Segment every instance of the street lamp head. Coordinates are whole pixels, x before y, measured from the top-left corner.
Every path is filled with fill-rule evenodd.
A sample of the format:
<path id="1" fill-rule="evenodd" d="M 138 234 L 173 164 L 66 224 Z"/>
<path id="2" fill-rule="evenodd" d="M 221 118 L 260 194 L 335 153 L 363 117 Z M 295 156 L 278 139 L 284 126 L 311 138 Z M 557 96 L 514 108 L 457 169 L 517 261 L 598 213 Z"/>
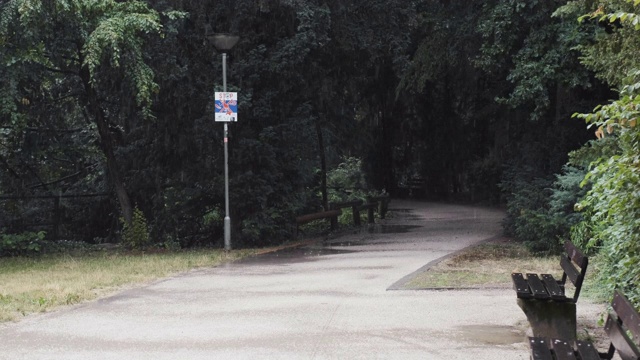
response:
<path id="1" fill-rule="evenodd" d="M 216 33 L 212 34 L 208 34 L 206 35 L 210 42 L 212 42 L 218 51 L 225 52 L 230 50 L 236 45 L 239 40 L 239 36 L 226 33 Z"/>

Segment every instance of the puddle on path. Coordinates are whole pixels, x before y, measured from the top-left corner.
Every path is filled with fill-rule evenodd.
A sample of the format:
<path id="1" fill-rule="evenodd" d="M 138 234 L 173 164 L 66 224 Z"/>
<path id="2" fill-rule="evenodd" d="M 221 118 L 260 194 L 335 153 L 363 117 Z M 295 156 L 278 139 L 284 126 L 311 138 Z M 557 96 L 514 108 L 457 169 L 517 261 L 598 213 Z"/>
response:
<path id="1" fill-rule="evenodd" d="M 462 340 L 490 345 L 509 345 L 526 341 L 525 340 L 525 334 L 520 330 L 511 326 L 487 325 L 470 325 L 457 327 L 459 336 Z"/>
<path id="2" fill-rule="evenodd" d="M 355 246 L 370 245 L 393 244 L 397 244 L 401 242 L 398 240 L 389 240 L 393 237 L 373 238 L 366 236 L 361 236 L 368 234 L 394 234 L 407 233 L 414 229 L 421 228 L 423 226 L 413 225 L 391 224 L 372 224 L 359 230 L 360 237 L 356 239 L 352 238 L 348 240 L 341 240 L 339 239 L 325 242 L 325 246 L 336 247 L 342 247 Z"/>
<path id="3" fill-rule="evenodd" d="M 296 248 L 285 249 L 252 257 L 246 258 L 236 262 L 234 264 L 267 265 L 285 265 L 295 263 L 301 263 L 315 261 L 322 256 L 352 253 L 354 251 L 321 247 L 300 247 Z"/>
<path id="4" fill-rule="evenodd" d="M 369 225 L 363 232 L 373 233 L 388 234 L 407 233 L 414 229 L 422 227 L 417 225 L 410 225 L 388 224 L 378 224 L 374 225 Z"/>

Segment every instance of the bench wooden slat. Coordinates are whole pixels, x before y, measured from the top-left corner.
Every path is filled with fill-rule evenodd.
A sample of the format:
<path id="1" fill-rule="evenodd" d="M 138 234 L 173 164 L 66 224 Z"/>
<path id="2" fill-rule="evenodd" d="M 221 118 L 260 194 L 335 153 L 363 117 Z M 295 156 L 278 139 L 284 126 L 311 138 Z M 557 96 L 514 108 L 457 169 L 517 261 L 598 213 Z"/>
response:
<path id="1" fill-rule="evenodd" d="M 636 340 L 640 335 L 637 331 L 639 325 L 638 322 L 640 317 L 626 298 L 616 291 L 612 304 L 615 313 L 610 313 L 605 326 L 605 330 L 609 337 L 611 342 L 621 359 L 626 360 L 635 360 L 640 359 L 640 350 L 628 336 L 627 329 Z M 625 320 L 629 322 L 627 324 Z"/>
<path id="2" fill-rule="evenodd" d="M 640 358 L 640 354 L 636 351 L 635 347 L 632 343 L 622 327 L 618 322 L 616 316 L 610 313 L 605 326 L 605 330 L 611 341 L 621 359 L 626 360 L 635 360 Z"/>
<path id="3" fill-rule="evenodd" d="M 544 338 L 530 337 L 529 340 L 531 352 L 531 360 L 553 360 L 553 358 L 546 341 Z"/>
<path id="4" fill-rule="evenodd" d="M 552 275 L 548 274 L 542 274 L 537 276 L 533 274 L 527 274 L 526 282 L 532 293 L 530 297 L 522 290 L 518 294 L 519 298 L 531 298 L 564 302 L 569 302 L 573 303 L 577 302 L 587 269 L 588 259 L 572 242 L 566 241 L 564 247 L 566 253 L 560 258 L 560 265 L 563 271 L 561 280 L 554 279 Z M 574 285 L 573 297 L 567 297 L 565 286 L 568 280 Z M 515 281 L 523 281 L 511 275 L 516 291 L 523 288 L 522 284 L 518 285 Z"/>
<path id="5" fill-rule="evenodd" d="M 580 272 L 573 263 L 568 256 L 563 256 L 560 261 L 560 265 L 566 275 L 571 282 L 575 284 L 579 279 L 580 275 Z"/>
<path id="6" fill-rule="evenodd" d="M 298 224 L 302 224 L 321 219 L 329 218 L 341 215 L 341 210 L 337 209 L 339 210 L 332 210 L 321 212 L 304 215 L 297 217 L 296 216 L 296 221 Z"/>
<path id="7" fill-rule="evenodd" d="M 579 272 L 568 257 L 563 257 L 561 260 L 560 264 L 565 273 L 570 280 L 574 285 L 578 284 L 580 279 L 580 270 Z M 581 280 L 580 283 L 581 285 Z"/>
<path id="8" fill-rule="evenodd" d="M 537 274 L 527 273 L 527 281 L 533 295 L 537 299 L 548 299 L 551 297 L 547 291 L 547 290 Z"/>
<path id="9" fill-rule="evenodd" d="M 630 331 L 634 338 L 632 339 L 636 344 L 640 343 L 640 316 L 635 310 L 633 306 L 619 291 L 615 291 L 613 300 L 612 301 L 612 307 L 626 328 Z"/>
<path id="10" fill-rule="evenodd" d="M 542 280 L 548 292 L 552 299 L 557 300 L 562 300 L 566 299 L 564 294 L 564 290 L 559 286 L 557 281 L 553 277 L 551 274 L 541 274 Z"/>
<path id="11" fill-rule="evenodd" d="M 522 273 L 512 273 L 511 275 L 513 280 L 514 288 L 517 293 L 517 298 L 528 299 L 533 298 L 533 294 L 529 288 L 528 284 L 524 277 Z"/>
<path id="12" fill-rule="evenodd" d="M 564 248 L 566 252 L 570 259 L 578 265 L 581 269 L 587 267 L 588 263 L 588 257 L 583 254 L 573 243 L 569 241 L 565 241 Z"/>
<path id="13" fill-rule="evenodd" d="M 573 347 L 567 341 L 555 339 L 551 341 L 551 346 L 553 349 L 557 360 L 575 360 L 577 359 L 575 355 Z"/>
<path id="14" fill-rule="evenodd" d="M 351 207 L 353 220 L 355 226 L 361 226 L 360 211 L 359 209 L 362 204 L 362 200 L 354 200 L 352 201 L 340 202 L 330 203 L 330 210 L 341 209 Z M 337 224 L 332 224 L 332 226 L 337 227 Z"/>
<path id="15" fill-rule="evenodd" d="M 330 209 L 337 209 L 350 207 L 359 206 L 363 204 L 362 200 L 353 200 L 355 201 L 338 202 L 334 202 L 330 203 Z"/>
<path id="16" fill-rule="evenodd" d="M 360 208 L 361 210 L 370 209 L 375 209 L 377 207 L 377 203 L 375 202 L 369 202 L 361 205 Z"/>
<path id="17" fill-rule="evenodd" d="M 580 356 L 580 360 L 601 360 L 600 356 L 597 350 L 593 345 L 593 344 L 587 341 L 577 341 L 576 343 L 577 351 Z"/>

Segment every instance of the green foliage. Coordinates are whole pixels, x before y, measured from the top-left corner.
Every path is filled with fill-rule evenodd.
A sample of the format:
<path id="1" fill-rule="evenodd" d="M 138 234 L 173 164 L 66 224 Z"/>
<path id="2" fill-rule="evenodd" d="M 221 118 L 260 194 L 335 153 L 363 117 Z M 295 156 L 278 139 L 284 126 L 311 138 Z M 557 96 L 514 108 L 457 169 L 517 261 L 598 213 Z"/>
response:
<path id="1" fill-rule="evenodd" d="M 6 30 L 13 21 L 18 20 L 18 27 L 31 42 L 27 44 L 27 52 L 19 55 L 21 61 L 39 64 L 49 69 L 58 69 L 64 72 L 72 70 L 73 65 L 87 68 L 90 74 L 91 82 L 94 87 L 100 88 L 99 74 L 108 68 L 117 69 L 123 67 L 125 78 L 131 81 L 136 90 L 135 95 L 138 105 L 142 107 L 145 115 L 150 115 L 149 109 L 153 93 L 158 92 L 158 86 L 154 81 L 154 73 L 145 61 L 143 49 L 145 35 L 150 33 L 161 34 L 162 26 L 160 14 L 143 1 L 77 1 L 63 0 L 52 2 L 13 0 L 3 8 L 0 24 L 0 30 Z M 50 38 L 46 24 L 52 21 L 51 14 L 56 14 L 54 22 L 64 23 L 64 33 L 54 35 L 67 39 L 67 43 Z M 18 46 L 20 32 L 16 32 L 6 38 L 7 45 Z M 170 18 L 183 17 L 184 13 L 168 12 L 164 14 Z M 63 57 L 66 64 L 61 63 L 61 59 L 49 56 L 48 53 Z M 62 54 L 75 54 L 75 58 Z M 76 54 L 78 46 L 82 46 L 81 50 Z M 73 59 L 77 64 L 67 62 Z M 12 18 L 17 15 L 18 19 Z"/>
<path id="2" fill-rule="evenodd" d="M 474 201 L 485 201 L 491 204 L 498 204 L 500 201 L 500 196 L 499 185 L 502 173 L 502 164 L 500 163 L 500 159 L 495 152 L 491 152 L 486 156 L 471 163 L 470 167 L 469 182 L 470 190 Z"/>
<path id="3" fill-rule="evenodd" d="M 16 234 L 0 234 L 0 257 L 7 256 L 21 256 L 39 254 L 42 248 L 42 244 L 46 233 L 43 230 L 38 232 L 27 232 Z"/>
<path id="4" fill-rule="evenodd" d="M 329 189 L 329 202 L 340 202 L 356 200 L 366 201 L 367 196 L 375 196 L 379 195 L 377 191 L 371 189 L 365 178 L 362 166 L 362 161 L 359 157 L 344 156 L 339 164 L 334 168 L 328 171 L 327 176 L 327 185 Z M 347 215 L 343 214 L 343 218 Z"/>
<path id="5" fill-rule="evenodd" d="M 526 172 L 510 172 L 510 181 L 504 181 L 501 185 L 504 190 L 511 191 L 511 195 L 507 197 L 507 218 L 505 222 L 505 230 L 526 244 L 532 252 L 543 253 L 557 253 L 561 250 L 563 241 L 580 232 L 573 231 L 572 226 L 581 223 L 582 216 L 574 211 L 574 205 L 586 192 L 580 186 L 586 172 L 583 168 L 568 165 L 564 168 L 562 173 L 556 176 L 554 181 L 539 178 L 529 179 Z"/>
<path id="6" fill-rule="evenodd" d="M 551 181 L 547 179 L 535 178 L 532 181 L 527 172 L 522 172 L 510 169 L 505 172 L 503 180 L 500 185 L 507 198 L 507 217 L 504 222 L 505 232 L 524 242 L 532 252 L 551 252 L 557 250 L 559 245 L 556 236 L 556 224 L 548 216 L 548 203 L 550 192 Z"/>
<path id="7" fill-rule="evenodd" d="M 599 248 L 603 263 L 600 279 L 610 293 L 616 288 L 623 290 L 635 304 L 640 303 L 640 224 L 640 194 L 637 190 L 640 185 L 640 128 L 637 123 L 640 112 L 640 65 L 637 58 L 637 45 L 640 38 L 636 25 L 639 1 L 619 1 L 608 1 L 586 16 L 608 24 L 620 21 L 622 26 L 603 33 L 596 43 L 586 49 L 585 63 L 613 85 L 620 87 L 619 98 L 606 105 L 598 106 L 592 113 L 575 115 L 588 123 L 595 131 L 599 143 L 597 157 L 583 183 L 592 187 L 577 207 L 585 213 L 586 223 L 574 230 L 591 235 L 588 246 Z M 614 66 L 617 73 L 609 71 Z"/>
<path id="8" fill-rule="evenodd" d="M 342 162 L 338 164 L 338 166 L 327 173 L 327 186 L 333 189 L 346 190 L 366 190 L 367 188 L 365 178 L 362 169 L 362 160 L 356 157 L 346 156 L 342 158 Z"/>
<path id="9" fill-rule="evenodd" d="M 133 212 L 133 218 L 131 223 L 127 223 L 122 217 L 121 222 L 123 227 L 122 232 L 122 244 L 131 249 L 143 249 L 150 244 L 150 237 L 146 218 L 141 210 L 136 207 Z"/>
<path id="10" fill-rule="evenodd" d="M 319 124 L 325 137 L 330 186 L 351 189 L 367 188 L 366 183 L 393 192 L 396 182 L 405 175 L 425 178 L 427 188 L 440 195 L 473 191 L 480 198 L 500 198 L 494 185 L 506 158 L 515 158 L 534 168 L 527 177 L 546 179 L 544 186 L 528 190 L 541 196 L 542 207 L 524 204 L 526 197 L 518 198 L 540 223 L 533 228 L 546 227 L 553 172 L 563 165 L 567 144 L 581 141 L 558 120 L 579 108 L 566 90 L 583 80 L 584 69 L 576 66 L 576 53 L 569 50 L 581 37 L 564 17 L 549 18 L 558 2 L 494 0 L 484 2 L 371 0 L 335 1 L 265 1 L 243 0 L 224 2 L 63 0 L 59 1 L 8 0 L 0 4 L 0 122 L 0 188 L 9 194 L 69 194 L 114 193 L 108 177 L 119 169 L 128 194 L 144 209 L 153 239 L 165 239 L 168 247 L 218 244 L 222 236 L 223 173 L 222 128 L 212 120 L 212 92 L 222 87 L 220 55 L 204 37 L 207 24 L 216 32 L 241 32 L 241 41 L 228 55 L 228 86 L 240 94 L 241 121 L 230 125 L 229 151 L 232 233 L 234 245 L 261 246 L 288 238 L 294 216 L 319 209 L 318 148 L 313 124 Z M 60 215 L 75 239 L 110 238 L 119 226 L 114 196 L 63 204 Z M 538 104 L 549 109 L 536 129 L 520 124 Z M 367 197 L 366 190 L 356 190 L 349 195 L 335 191 L 330 194 L 332 202 Z M 101 145 L 111 144 L 118 162 L 107 171 Z M 1 212 L 18 214 L 46 207 L 34 202 Z M 513 149 L 521 146 L 527 133 L 527 144 L 536 144 L 514 157 Z M 99 136 L 94 117 L 104 115 L 103 136 Z M 188 19 L 167 10 L 173 7 L 190 12 Z M 509 107 L 493 102 L 496 97 L 513 100 Z M 540 164 L 530 165 L 527 153 L 541 157 Z M 78 230 L 81 225 L 96 231 L 87 236 Z M 90 94 L 99 106 L 86 106 Z M 144 121 L 152 112 L 158 121 Z"/>
<path id="11" fill-rule="evenodd" d="M 509 0 L 500 0 L 496 2 L 485 2 L 483 9 L 484 13 L 479 22 L 478 31 L 484 38 L 476 64 L 487 71 L 495 73 L 507 70 L 506 80 L 513 84 L 507 95 L 498 96 L 498 101 L 514 108 L 524 105 L 531 106 L 530 119 L 539 120 L 545 117 L 547 111 L 553 107 L 558 87 L 572 88 L 589 86 L 589 75 L 579 63 L 576 47 L 591 37 L 590 32 L 575 26 L 575 17 L 553 16 L 560 2 L 556 1 L 532 1 L 524 2 Z"/>

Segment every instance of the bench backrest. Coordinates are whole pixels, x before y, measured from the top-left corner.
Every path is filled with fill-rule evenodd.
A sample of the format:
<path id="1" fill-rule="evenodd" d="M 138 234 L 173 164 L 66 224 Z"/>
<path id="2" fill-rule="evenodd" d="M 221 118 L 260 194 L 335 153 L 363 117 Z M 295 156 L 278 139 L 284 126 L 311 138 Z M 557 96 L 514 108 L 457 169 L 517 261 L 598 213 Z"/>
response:
<path id="1" fill-rule="evenodd" d="M 572 242 L 566 241 L 564 245 L 565 253 L 561 259 L 560 264 L 564 272 L 560 282 L 563 287 L 566 283 L 567 279 L 574 285 L 575 289 L 573 297 L 574 302 L 577 302 L 587 269 L 588 263 L 588 257 L 583 254 Z"/>
<path id="2" fill-rule="evenodd" d="M 361 206 L 363 202 L 362 200 L 353 200 L 355 201 L 337 202 L 332 202 L 328 205 L 330 205 L 330 209 L 334 210 L 335 209 L 339 209 L 351 207 Z"/>
<path id="3" fill-rule="evenodd" d="M 606 358 L 610 359 L 616 350 L 622 360 L 636 360 L 640 359 L 640 316 L 625 296 L 616 290 L 612 303 L 613 311 L 609 314 L 605 329 L 612 343 Z"/>

